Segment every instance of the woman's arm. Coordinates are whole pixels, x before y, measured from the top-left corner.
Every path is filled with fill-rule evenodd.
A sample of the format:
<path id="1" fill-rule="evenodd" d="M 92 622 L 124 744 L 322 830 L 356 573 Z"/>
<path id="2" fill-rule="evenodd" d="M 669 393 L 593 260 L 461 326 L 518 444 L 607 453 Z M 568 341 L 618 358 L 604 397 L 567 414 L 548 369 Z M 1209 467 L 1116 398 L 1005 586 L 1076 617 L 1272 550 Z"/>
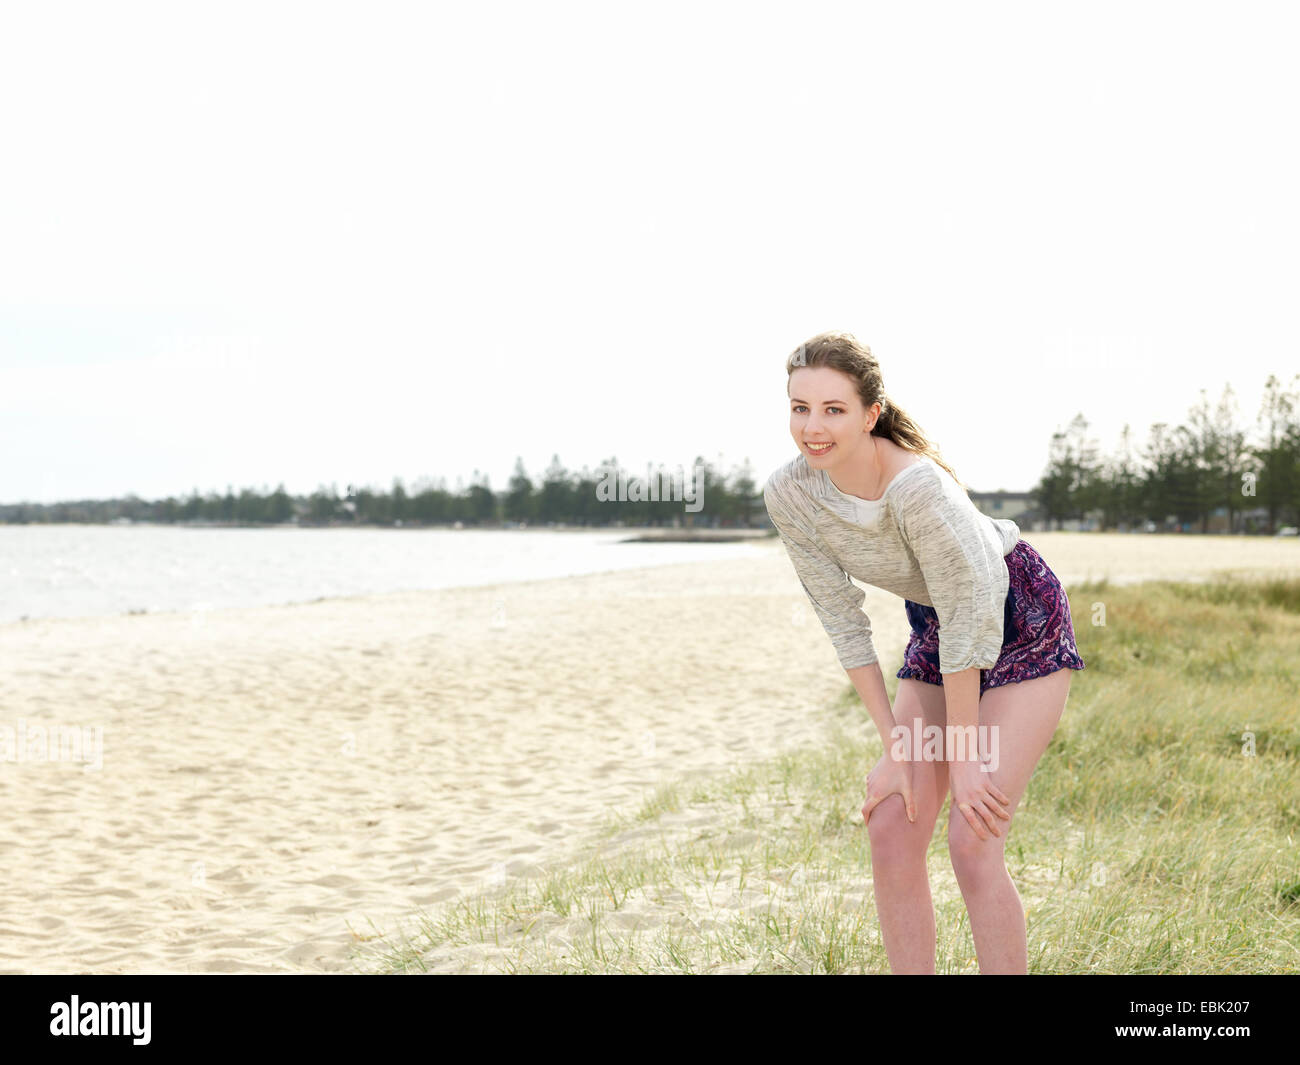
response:
<path id="1" fill-rule="evenodd" d="M 771 521 L 778 532 L 798 578 L 816 615 L 830 639 L 842 667 L 850 670 L 877 663 L 869 618 L 862 609 L 866 593 L 853 583 L 840 565 L 827 555 L 792 511 L 774 479 L 770 478 L 764 489 L 764 499 Z"/>
<path id="2" fill-rule="evenodd" d="M 867 709 L 880 735 L 886 754 L 890 752 L 893 741 L 892 731 L 896 724 L 890 703 L 881 668 L 878 661 L 869 665 L 845 670 Z"/>
<path id="3" fill-rule="evenodd" d="M 950 726 L 957 726 L 965 733 L 972 736 L 976 734 L 965 726 L 978 726 L 978 720 L 980 689 L 980 666 L 975 666 L 959 671 L 942 674 L 946 711 L 946 723 Z"/>

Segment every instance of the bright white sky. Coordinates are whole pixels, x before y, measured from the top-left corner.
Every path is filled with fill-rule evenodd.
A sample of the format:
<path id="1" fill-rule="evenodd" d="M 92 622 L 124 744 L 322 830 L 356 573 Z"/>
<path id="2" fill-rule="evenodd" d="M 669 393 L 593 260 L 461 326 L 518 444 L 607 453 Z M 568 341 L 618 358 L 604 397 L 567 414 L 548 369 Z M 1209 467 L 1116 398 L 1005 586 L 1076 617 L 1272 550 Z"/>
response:
<path id="1" fill-rule="evenodd" d="M 791 456 L 783 360 L 800 341 L 827 328 L 854 331 L 881 359 L 887 391 L 916 417 L 973 489 L 1027 490 L 1041 473 L 1052 432 L 1082 410 L 1107 449 L 1127 421 L 1142 443 L 1152 421 L 1181 422 L 1203 387 L 1213 403 L 1228 382 L 1252 424 L 1266 376 L 1296 372 L 1300 170 L 1294 124 L 1300 84 L 1294 4 L 1162 3 L 570 3 L 382 4 L 30 4 L 5 9 L 0 48 L 0 502 L 169 495 L 285 484 L 291 492 L 444 475 L 450 486 L 480 469 L 502 490 L 518 455 L 536 477 L 555 453 L 572 469 L 616 456 L 627 469 L 751 458 L 758 479 Z"/>

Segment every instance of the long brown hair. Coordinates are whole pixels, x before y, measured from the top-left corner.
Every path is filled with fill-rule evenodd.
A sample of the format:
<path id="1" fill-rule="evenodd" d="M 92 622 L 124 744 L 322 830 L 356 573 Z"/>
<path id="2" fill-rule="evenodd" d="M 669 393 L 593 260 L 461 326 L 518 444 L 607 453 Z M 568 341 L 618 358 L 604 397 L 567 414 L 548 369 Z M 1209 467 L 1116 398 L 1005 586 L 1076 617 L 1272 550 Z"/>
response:
<path id="1" fill-rule="evenodd" d="M 969 491 L 952 468 L 942 457 L 936 445 L 928 439 L 919 425 L 885 393 L 881 368 L 869 347 L 847 332 L 824 332 L 801 344 L 787 359 L 787 377 L 797 368 L 824 366 L 842 372 L 855 382 L 858 395 L 866 409 L 878 401 L 882 406 L 880 415 L 872 429 L 871 435 L 887 438 L 901 447 L 929 457 L 952 476 L 964 491 Z"/>

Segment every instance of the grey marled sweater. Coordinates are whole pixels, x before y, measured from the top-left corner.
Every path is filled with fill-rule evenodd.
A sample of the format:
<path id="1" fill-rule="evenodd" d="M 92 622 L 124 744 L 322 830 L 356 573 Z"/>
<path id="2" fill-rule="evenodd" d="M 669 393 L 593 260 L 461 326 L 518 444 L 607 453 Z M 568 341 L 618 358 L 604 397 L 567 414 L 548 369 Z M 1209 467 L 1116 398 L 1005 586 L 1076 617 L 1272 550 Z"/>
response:
<path id="1" fill-rule="evenodd" d="M 866 596 L 850 577 L 935 609 L 939 622 L 940 673 L 994 666 L 1002 650 L 1004 612 L 1010 576 L 1004 559 L 1020 539 L 1020 529 L 1011 519 L 994 519 L 980 512 L 950 474 L 925 455 L 893 476 L 880 500 L 868 501 L 839 491 L 824 470 L 811 468 L 802 453 L 772 473 L 764 487 L 764 501 L 801 583 L 845 670 L 877 662 L 869 619 L 861 608 Z"/>

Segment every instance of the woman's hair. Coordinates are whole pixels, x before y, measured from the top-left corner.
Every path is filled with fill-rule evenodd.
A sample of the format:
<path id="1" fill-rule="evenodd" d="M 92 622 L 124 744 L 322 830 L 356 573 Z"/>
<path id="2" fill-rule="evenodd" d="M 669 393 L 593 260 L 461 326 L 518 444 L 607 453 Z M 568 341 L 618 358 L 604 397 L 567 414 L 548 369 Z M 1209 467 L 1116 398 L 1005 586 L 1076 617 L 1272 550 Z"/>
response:
<path id="1" fill-rule="evenodd" d="M 901 408 L 886 396 L 880 366 L 869 347 L 847 332 L 823 332 L 802 344 L 787 358 L 787 376 L 798 368 L 825 366 L 841 372 L 853 380 L 864 409 L 880 401 L 882 410 L 870 435 L 886 437 L 901 447 L 930 457 L 953 477 L 964 491 L 969 491 L 941 456 L 937 446 L 927 439 L 920 426 Z"/>

